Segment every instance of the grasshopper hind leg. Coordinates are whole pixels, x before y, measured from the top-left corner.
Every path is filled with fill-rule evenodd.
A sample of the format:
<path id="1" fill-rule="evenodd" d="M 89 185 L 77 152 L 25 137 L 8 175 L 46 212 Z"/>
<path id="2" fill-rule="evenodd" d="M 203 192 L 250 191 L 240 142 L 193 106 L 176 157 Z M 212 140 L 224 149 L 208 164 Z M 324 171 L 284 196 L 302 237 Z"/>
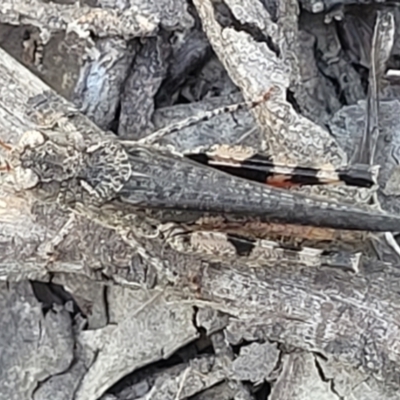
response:
<path id="1" fill-rule="evenodd" d="M 341 251 L 329 251 L 308 247 L 293 249 L 282 247 L 278 242 L 258 239 L 254 240 L 222 232 L 212 231 L 189 231 L 182 227 L 174 224 L 167 224 L 162 230 L 166 241 L 173 249 L 183 253 L 196 254 L 212 262 L 228 262 L 233 264 L 244 265 L 251 268 L 268 267 L 274 268 L 288 266 L 295 264 L 301 267 L 332 267 L 352 272 L 357 273 L 360 265 L 361 254 Z"/>

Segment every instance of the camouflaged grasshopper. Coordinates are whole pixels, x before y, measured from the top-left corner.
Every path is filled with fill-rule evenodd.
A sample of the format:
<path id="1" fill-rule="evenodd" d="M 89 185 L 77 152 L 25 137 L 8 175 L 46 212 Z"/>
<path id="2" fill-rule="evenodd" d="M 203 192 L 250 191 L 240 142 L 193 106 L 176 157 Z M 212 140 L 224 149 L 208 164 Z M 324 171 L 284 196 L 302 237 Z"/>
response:
<path id="1" fill-rule="evenodd" d="M 12 168 L 14 184 L 44 201 L 54 201 L 71 210 L 91 210 L 90 216 L 106 212 L 111 205 L 114 213 L 141 215 L 141 221 L 155 227 L 155 232 L 178 251 L 197 253 L 212 260 L 244 257 L 249 266 L 262 266 L 264 260 L 292 258 L 307 265 L 333 265 L 357 270 L 360 255 L 307 248 L 297 251 L 281 248 L 278 243 L 268 240 L 289 237 L 301 240 L 344 242 L 362 242 L 368 232 L 399 231 L 400 217 L 350 204 L 334 202 L 273 187 L 228 173 L 226 169 L 227 152 L 221 169 L 211 167 L 212 159 L 221 161 L 222 153 L 208 152 L 185 156 L 169 150 L 156 148 L 148 144 L 122 141 L 105 136 L 104 140 L 91 142 L 78 132 L 60 133 L 51 129 L 27 132 L 15 148 L 2 144 L 10 151 L 9 164 Z M 295 178 L 302 183 L 309 178 L 311 184 L 341 180 L 370 186 L 375 180 L 375 171 L 366 165 L 339 170 L 322 170 L 298 167 L 294 172 L 292 167 L 276 166 L 268 160 L 260 165 L 266 167 L 264 173 L 277 177 L 275 168 L 279 168 L 279 183 Z M 153 137 L 209 118 L 217 113 L 256 106 L 268 98 L 266 94 L 260 100 L 224 108 L 184 122 L 158 132 Z M 248 164 L 250 159 L 260 166 L 258 155 L 244 159 Z M 230 158 L 243 167 L 243 157 Z M 206 165 L 198 161 L 198 157 L 208 157 Z"/>

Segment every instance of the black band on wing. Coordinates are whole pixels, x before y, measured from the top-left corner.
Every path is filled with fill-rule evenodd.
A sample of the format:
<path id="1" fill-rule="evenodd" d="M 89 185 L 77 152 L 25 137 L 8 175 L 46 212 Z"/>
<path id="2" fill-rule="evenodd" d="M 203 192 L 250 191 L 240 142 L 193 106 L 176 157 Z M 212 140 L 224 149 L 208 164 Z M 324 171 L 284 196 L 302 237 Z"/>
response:
<path id="1" fill-rule="evenodd" d="M 369 188 L 373 186 L 373 185 L 377 183 L 375 174 L 369 165 L 361 164 L 356 164 L 349 167 L 338 169 L 338 175 L 341 181 L 351 186 L 364 187 Z"/>
<path id="2" fill-rule="evenodd" d="M 259 154 L 253 155 L 247 159 L 235 161 L 225 160 L 212 157 L 205 153 L 185 154 L 184 156 L 196 162 L 206 165 L 235 176 L 256 182 L 269 184 L 275 186 L 284 187 L 308 185 L 335 184 L 342 182 L 347 185 L 361 187 L 369 188 L 376 184 L 376 173 L 373 167 L 361 164 L 353 165 L 330 170 L 322 168 L 302 167 L 303 166 L 291 167 L 280 164 L 275 164 L 271 158 L 267 156 Z"/>
<path id="3" fill-rule="evenodd" d="M 234 164 L 224 163 L 224 164 L 220 161 L 216 164 L 214 159 L 205 153 L 198 153 L 196 154 L 185 154 L 186 157 L 192 160 L 227 173 L 231 175 L 257 182 L 262 183 L 267 183 L 269 178 L 276 174 L 273 172 L 274 164 L 267 156 L 257 155 L 246 160 Z"/>

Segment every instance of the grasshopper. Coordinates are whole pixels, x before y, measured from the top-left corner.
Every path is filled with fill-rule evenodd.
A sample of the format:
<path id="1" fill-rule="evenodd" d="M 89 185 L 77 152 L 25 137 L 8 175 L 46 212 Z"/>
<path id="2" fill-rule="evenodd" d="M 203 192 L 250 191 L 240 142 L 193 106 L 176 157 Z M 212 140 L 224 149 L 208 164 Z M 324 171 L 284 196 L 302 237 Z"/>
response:
<path id="1" fill-rule="evenodd" d="M 297 254 L 291 250 L 284 251 L 277 244 L 265 239 L 271 236 L 295 235 L 307 239 L 338 240 L 358 240 L 367 232 L 398 231 L 400 224 L 400 216 L 370 210 L 354 205 L 325 200 L 269 186 L 229 174 L 173 152 L 138 143 L 128 143 L 105 137 L 101 142 L 94 140 L 90 142 L 78 132 L 68 135 L 43 130 L 27 132 L 16 147 L 10 150 L 10 164 L 16 185 L 44 201 L 53 201 L 73 211 L 89 209 L 96 211 L 90 215 L 105 213 L 110 204 L 116 210 L 124 214 L 137 214 L 154 226 L 167 242 L 179 251 L 196 252 L 212 259 L 235 257 L 246 257 L 250 266 L 262 265 L 264 257 L 299 257 L 308 265 L 331 264 L 336 262 L 353 265 L 358 262 L 358 255 L 343 259 L 343 255 L 325 256 L 322 250 L 305 249 Z"/>

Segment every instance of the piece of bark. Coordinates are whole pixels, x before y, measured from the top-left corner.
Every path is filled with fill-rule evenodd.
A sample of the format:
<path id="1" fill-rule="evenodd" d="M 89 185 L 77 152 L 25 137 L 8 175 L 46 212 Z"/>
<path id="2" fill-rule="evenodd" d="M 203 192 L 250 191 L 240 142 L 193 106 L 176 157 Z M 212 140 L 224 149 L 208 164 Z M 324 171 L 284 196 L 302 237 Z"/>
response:
<path id="1" fill-rule="evenodd" d="M 129 296 L 124 296 L 124 291 L 117 290 L 125 299 L 124 303 L 116 298 L 115 303 L 126 308 L 123 318 L 118 318 L 118 323 L 95 331 L 83 331 L 79 339 L 83 346 L 93 353 L 93 361 L 82 382 L 76 394 L 76 400 L 95 400 L 120 379 L 135 370 L 161 359 L 167 359 L 179 348 L 193 340 L 198 336 L 198 332 L 191 322 L 193 317 L 193 307 L 189 304 L 167 303 L 161 291 L 151 291 L 147 293 L 133 293 Z"/>
<path id="2" fill-rule="evenodd" d="M 260 385 L 265 379 L 266 381 L 277 364 L 278 360 L 279 352 L 275 343 L 273 344 L 267 342 L 262 344 L 257 343 L 253 343 L 247 346 L 243 346 L 240 350 L 239 356 L 234 361 L 232 364 L 231 378 L 241 381 L 250 381 Z"/>
<path id="3" fill-rule="evenodd" d="M 229 321 L 228 315 L 209 308 L 205 308 L 201 307 L 198 311 L 196 315 L 196 325 L 205 329 L 206 329 L 208 336 L 218 331 L 222 331 L 227 325 Z"/>
<path id="4" fill-rule="evenodd" d="M 169 52 L 169 46 L 166 37 L 160 35 L 155 38 L 149 38 L 146 40 L 142 40 L 141 47 L 138 51 L 129 74 L 125 80 L 120 100 L 120 113 L 118 129 L 118 136 L 123 139 L 138 140 L 146 136 L 153 131 L 151 120 L 154 110 L 154 98 L 166 74 L 167 70 L 166 59 Z"/>
<path id="5" fill-rule="evenodd" d="M 85 38 L 89 37 L 91 33 L 95 36 L 100 37 L 113 37 L 118 36 L 128 39 L 141 36 L 145 37 L 154 35 L 158 26 L 158 20 L 151 14 L 145 15 L 138 13 L 136 8 L 129 8 L 123 11 L 116 9 L 111 9 L 82 6 L 78 2 L 72 5 L 66 5 L 53 2 L 44 2 L 37 0 L 23 1 L 25 0 L 4 0 L 1 5 L 0 12 L 0 22 L 15 25 L 20 25 L 22 24 L 36 26 L 41 30 L 41 36 L 45 43 L 54 33 L 62 31 L 69 32 L 74 32 L 80 37 Z"/>
<path id="6" fill-rule="evenodd" d="M 331 383 L 331 389 L 339 398 L 350 399 L 356 399 L 371 400 L 381 398 L 382 394 L 378 388 L 376 380 L 371 377 L 366 377 L 358 371 L 350 370 L 347 366 L 342 363 L 338 363 L 333 360 L 328 360 L 317 355 L 314 358 L 315 365 L 324 381 Z M 394 400 L 398 398 L 398 393 L 393 392 L 391 393 L 386 393 L 384 398 L 388 400 Z"/>
<path id="7" fill-rule="evenodd" d="M 168 31 L 171 31 L 175 29 L 180 30 L 190 29 L 194 23 L 193 17 L 188 9 L 189 7 L 185 0 L 148 0 L 144 1 L 140 0 L 98 0 L 97 4 L 106 9 L 117 9 L 126 11 L 131 8 L 132 12 L 144 17 L 150 16 L 155 20 L 157 20 L 162 28 Z"/>
<path id="8" fill-rule="evenodd" d="M 74 354 L 73 361 L 66 370 L 59 373 L 53 374 L 47 378 L 44 382 L 40 382 L 36 389 L 32 398 L 34 400 L 47 400 L 53 398 L 57 398 L 57 400 L 75 400 L 75 393 L 78 388 L 83 377 L 87 371 L 87 365 L 82 356 L 82 351 L 77 343 L 74 336 Z M 56 352 L 60 351 L 58 348 Z"/>
<path id="9" fill-rule="evenodd" d="M 283 400 L 287 399 L 300 400 L 306 399 L 313 400 L 335 400 L 339 397 L 330 389 L 330 384 L 321 380 L 313 355 L 303 352 L 287 354 L 283 356 L 283 370 L 276 383 L 271 390 L 270 400 Z"/>
<path id="10" fill-rule="evenodd" d="M 78 106 L 81 112 L 91 119 L 96 125 L 105 130 L 110 129 L 116 118 L 116 113 L 120 103 L 120 96 L 134 58 L 136 53 L 137 43 L 126 43 L 126 41 L 120 38 L 107 38 L 97 40 L 94 47 L 87 51 L 85 62 L 80 71 L 80 75 L 75 87 L 73 96 L 74 104 Z"/>
<path id="11" fill-rule="evenodd" d="M 38 382 L 46 380 L 52 375 L 60 374 L 68 370 L 74 356 L 73 349 L 74 344 L 70 316 L 63 307 L 56 307 L 43 316 L 40 303 L 36 300 L 29 281 L 12 284 L 0 282 L 0 363 L 1 399 L 31 399 L 37 387 Z"/>

